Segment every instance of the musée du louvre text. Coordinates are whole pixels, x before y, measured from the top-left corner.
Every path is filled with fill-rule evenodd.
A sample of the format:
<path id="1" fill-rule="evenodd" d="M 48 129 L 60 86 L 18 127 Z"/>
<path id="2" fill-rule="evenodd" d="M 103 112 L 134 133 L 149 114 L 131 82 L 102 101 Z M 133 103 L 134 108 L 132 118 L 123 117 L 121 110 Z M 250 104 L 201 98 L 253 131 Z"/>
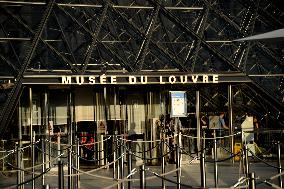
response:
<path id="1" fill-rule="evenodd" d="M 102 74 L 104 75 L 90 76 L 61 76 L 61 84 L 76 84 L 81 85 L 88 84 L 92 85 L 97 84 L 179 84 L 202 83 L 218 83 L 218 75 L 197 74 L 193 75 L 171 75 L 167 76 L 147 75 L 141 75 L 137 76 L 131 75 L 127 75 L 123 76 L 123 75 L 118 76 L 114 75 L 108 75 Z"/>

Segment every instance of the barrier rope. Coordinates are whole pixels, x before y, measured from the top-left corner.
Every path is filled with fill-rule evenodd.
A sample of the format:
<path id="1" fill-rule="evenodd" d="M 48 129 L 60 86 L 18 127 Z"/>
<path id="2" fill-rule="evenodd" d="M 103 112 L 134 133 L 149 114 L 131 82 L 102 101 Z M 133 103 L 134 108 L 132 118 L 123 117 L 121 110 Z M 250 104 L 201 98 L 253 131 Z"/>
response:
<path id="1" fill-rule="evenodd" d="M 40 167 L 45 164 L 52 162 L 53 162 L 59 158 L 61 157 L 61 155 L 64 155 L 62 154 L 60 155 L 55 158 L 55 159 L 47 161 L 43 163 L 36 165 L 32 167 L 30 167 L 23 169 L 13 165 L 11 163 L 7 162 L 7 166 L 8 165 L 15 169 L 23 171 L 33 173 L 27 170 L 29 170 L 35 168 Z M 4 171 L 7 172 L 15 172 L 14 170 L 12 171 Z M 34 174 L 38 174 L 40 173 L 36 173 Z M 2 170 L 1 172 L 3 172 Z"/>
<path id="2" fill-rule="evenodd" d="M 269 182 L 275 179 L 284 175 L 284 172 L 282 172 L 280 173 L 275 175 L 270 177 L 271 178 L 261 180 L 257 182 L 256 181 L 256 185 L 258 185 L 264 183 L 269 185 L 270 186 L 278 189 L 278 188 L 282 189 L 280 187 L 272 183 Z"/>
<path id="3" fill-rule="evenodd" d="M 150 158 L 145 158 L 147 157 L 144 158 L 140 156 L 139 156 L 134 153 L 129 149 L 125 146 L 126 150 L 130 153 L 136 157 L 141 159 L 144 160 L 150 160 L 159 159 L 166 156 L 172 152 L 174 151 L 172 150 L 170 151 L 165 154 L 162 155 L 162 156 Z"/>
<path id="4" fill-rule="evenodd" d="M 8 154 L 1 157 L 0 160 L 2 160 L 6 158 L 15 152 L 12 152 Z"/>
<path id="5" fill-rule="evenodd" d="M 158 144 L 154 146 L 154 147 L 144 151 L 134 151 L 132 152 L 139 153 L 143 153 L 151 151 L 157 147 L 161 145 L 161 143 L 158 143 Z"/>
<path id="6" fill-rule="evenodd" d="M 242 153 L 241 152 L 240 150 L 239 152 L 228 157 L 220 160 L 214 161 L 206 160 L 204 161 L 210 163 L 219 162 L 223 162 L 233 158 L 236 156 L 237 156 Z"/>
<path id="7" fill-rule="evenodd" d="M 108 177 L 100 175 L 88 173 L 76 168 L 72 166 L 72 170 L 73 169 L 76 171 L 86 175 L 98 178 L 106 179 L 107 180 L 111 180 L 115 181 L 115 179 L 111 177 Z"/>
<path id="8" fill-rule="evenodd" d="M 62 150 L 60 147 L 60 151 L 66 150 L 70 148 L 72 145 L 71 143 L 71 145 L 67 144 L 64 144 L 60 143 L 60 146 L 68 146 L 66 148 L 62 148 Z M 47 138 L 46 141 L 50 144 L 54 144 L 58 145 L 58 143 L 56 142 L 49 141 Z M 57 148 L 51 147 L 51 145 L 49 145 L 49 148 L 56 151 L 59 151 Z"/>
<path id="9" fill-rule="evenodd" d="M 220 139 L 232 137 L 238 135 L 242 133 L 240 132 L 239 132 L 229 135 L 218 137 L 197 137 L 188 135 L 180 134 L 183 136 L 188 138 L 199 139 L 199 138 L 202 139 L 211 140 L 216 139 Z"/>
<path id="10" fill-rule="evenodd" d="M 110 157 L 111 156 L 116 152 L 114 151 L 110 154 L 109 154 L 103 158 L 99 159 L 87 159 L 83 157 L 76 153 L 77 152 L 72 151 L 72 155 L 73 154 L 80 158 L 81 160 L 91 162 L 95 162 L 103 160 Z"/>
<path id="11" fill-rule="evenodd" d="M 50 157 L 56 158 L 59 156 L 54 156 L 48 153 L 43 151 L 42 149 L 37 146 L 34 146 L 44 154 L 49 155 L 50 155 Z M 62 153 L 60 157 L 62 158 L 66 158 L 69 156 L 62 156 L 66 153 Z M 58 150 L 56 151 L 60 151 L 62 150 Z M 67 149 L 66 148 L 66 150 L 67 150 Z"/>
<path id="12" fill-rule="evenodd" d="M 142 140 L 144 141 L 140 140 L 142 141 L 132 140 L 122 138 L 118 138 L 119 140 L 123 140 L 127 142 L 138 143 L 146 143 L 161 142 L 163 140 L 173 139 L 179 134 L 175 134 L 172 136 L 168 136 L 168 137 L 155 140 L 150 140 L 146 141 L 148 140 Z"/>
<path id="13" fill-rule="evenodd" d="M 30 179 L 19 184 L 17 184 L 7 187 L 5 187 L 5 189 L 9 189 L 21 186 L 30 182 L 37 179 L 38 178 L 47 173 L 51 170 L 50 168 L 46 170 L 46 171 L 39 174 L 33 178 Z"/>
<path id="14" fill-rule="evenodd" d="M 118 181 L 118 182 L 109 186 L 102 188 L 105 189 L 109 189 L 115 187 L 117 185 L 127 181 L 140 181 L 140 179 L 129 179 L 127 178 L 129 175 L 123 179 L 119 180 Z M 177 168 L 177 169 L 161 174 L 160 176 L 165 176 L 170 174 L 179 170 L 181 168 Z M 153 177 L 146 177 L 145 180 L 152 180 L 158 177 L 154 176 L 151 176 Z"/>
<path id="15" fill-rule="evenodd" d="M 249 149 L 250 152 L 253 156 L 254 157 L 259 160 L 263 163 L 270 167 L 275 168 L 279 170 L 284 170 L 284 168 L 281 168 L 277 166 L 272 165 L 268 163 L 259 157 Z"/>
<path id="16" fill-rule="evenodd" d="M 27 146 L 19 148 L 20 149 L 15 149 L 7 151 L 1 151 L 0 153 L 9 153 L 5 155 L 1 157 L 0 156 L 0 160 L 4 159 L 14 153 L 18 151 L 17 150 L 21 151 L 25 149 L 32 147 L 31 146 L 36 144 L 42 140 L 39 140 Z"/>
<path id="17" fill-rule="evenodd" d="M 154 175 L 159 178 L 163 180 L 165 180 L 172 183 L 176 184 L 180 184 L 180 185 L 188 188 L 201 189 L 206 189 L 202 187 L 198 187 L 185 184 L 176 182 L 177 181 L 174 181 L 165 177 L 162 177 L 165 175 L 160 175 L 157 173 L 146 169 L 146 170 Z M 177 170 L 173 171 L 174 172 L 175 172 L 180 169 L 179 167 Z"/>
<path id="18" fill-rule="evenodd" d="M 113 164 L 119 160 L 119 159 L 123 157 L 124 153 L 123 155 L 119 157 L 115 160 L 112 162 L 102 166 L 103 167 L 99 167 L 99 168 L 83 172 L 85 171 L 83 171 L 80 173 L 76 174 L 64 175 L 64 177 L 75 176 L 79 176 L 85 174 L 87 174 L 98 171 L 107 167 Z M 47 176 L 52 176 L 50 177 L 57 176 L 59 175 L 48 175 L 50 174 L 46 175 Z"/>
<path id="19" fill-rule="evenodd" d="M 106 141 L 110 139 L 112 136 L 107 137 L 109 138 L 104 139 L 101 141 L 94 142 L 92 143 L 80 144 L 79 146 L 93 145 L 101 143 Z"/>

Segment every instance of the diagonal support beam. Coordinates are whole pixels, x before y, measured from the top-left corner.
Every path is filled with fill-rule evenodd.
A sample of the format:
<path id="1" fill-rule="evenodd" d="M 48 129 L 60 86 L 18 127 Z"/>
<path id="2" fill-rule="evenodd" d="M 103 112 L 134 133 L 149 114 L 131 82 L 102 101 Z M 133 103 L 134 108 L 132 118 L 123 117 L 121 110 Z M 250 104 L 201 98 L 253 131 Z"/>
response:
<path id="1" fill-rule="evenodd" d="M 15 75 L 19 72 L 19 70 L 12 62 L 7 59 L 1 54 L 0 55 L 0 59 L 1 59 L 6 62 L 7 66 L 8 65 L 12 68 Z"/>
<path id="2" fill-rule="evenodd" d="M 226 15 L 217 7 L 214 7 L 214 9 L 211 9 L 213 12 L 225 21 L 229 23 L 231 27 L 232 27 L 242 34 L 244 37 L 246 34 L 246 33 L 242 31 L 241 27 L 236 23 L 232 20 Z M 282 59 L 277 57 L 273 51 L 264 46 L 261 42 L 257 41 L 256 40 L 255 45 L 265 53 L 270 56 L 270 57 L 276 61 L 277 65 L 282 66 L 284 65 Z M 205 3 L 208 3 L 207 0 L 204 0 Z"/>
<path id="3" fill-rule="evenodd" d="M 160 4 L 158 4 L 155 8 L 152 13 L 152 17 L 148 25 L 147 30 L 142 43 L 140 47 L 139 51 L 136 57 L 135 64 L 138 68 L 137 67 L 138 71 L 141 71 L 143 67 L 143 64 L 145 60 L 146 54 L 148 50 L 154 28 L 155 24 L 157 20 L 160 8 Z"/>
<path id="4" fill-rule="evenodd" d="M 53 9 L 55 2 L 55 0 L 50 0 L 47 6 L 33 39 L 30 47 L 28 50 L 20 71 L 16 79 L 16 82 L 14 87 L 10 93 L 8 98 L 4 106 L 0 119 L 0 135 L 3 135 L 4 131 L 8 124 L 11 118 L 19 99 L 19 94 L 21 93 L 22 89 L 22 85 L 24 73 L 26 72 L 28 66 L 32 59 L 41 37 L 44 28 Z"/>
<path id="5" fill-rule="evenodd" d="M 162 6 L 161 5 L 161 10 L 165 15 L 166 16 L 187 33 L 197 40 L 200 40 L 201 44 L 209 51 L 214 55 L 224 62 L 228 63 L 230 66 L 238 71 L 242 72 L 234 63 L 223 54 L 216 49 L 202 38 L 185 25 L 182 21 Z M 283 108 L 283 104 L 276 99 L 271 95 L 264 91 L 263 91 L 271 100 L 276 105 L 281 109 Z M 257 86 L 257 84 L 248 76 L 246 77 L 250 80 L 251 80 L 252 83 Z M 156 0 L 148 0 L 150 1 L 154 4 L 158 4 Z M 273 105 L 272 103 L 269 104 Z"/>
<path id="6" fill-rule="evenodd" d="M 10 47 L 11 48 L 14 55 L 15 56 L 18 63 L 19 68 L 21 64 L 20 61 L 19 57 L 15 50 L 15 49 L 12 44 L 11 41 L 8 42 Z M 5 37 L 9 37 L 8 36 L 7 32 L 6 32 L 4 27 L 3 27 L 2 23 L 0 23 L 2 30 L 5 36 Z M 13 67 L 13 68 L 18 74 L 19 70 L 19 69 L 14 63 L 10 65 Z"/>
<path id="7" fill-rule="evenodd" d="M 53 46 L 49 44 L 47 40 L 45 40 L 41 37 L 39 37 L 40 41 L 44 44 L 55 54 L 60 58 L 67 64 L 70 66 L 72 72 L 78 73 L 78 69 L 74 66 L 73 65 L 70 61 L 56 50 Z M 8 10 L 2 9 L 5 11 L 15 19 L 17 20 L 19 24 L 20 24 L 25 28 L 32 34 L 35 35 L 36 32 L 34 31 L 18 17 Z"/>
<path id="8" fill-rule="evenodd" d="M 101 30 L 101 29 L 106 17 L 109 4 L 107 3 L 105 3 L 102 14 L 101 15 L 98 23 L 96 27 L 96 29 L 92 37 L 92 42 L 88 49 L 87 49 L 84 60 L 83 65 L 81 72 L 84 73 L 86 70 L 91 57 L 91 55 L 93 51 L 94 47 L 95 48 L 98 36 Z"/>
<path id="9" fill-rule="evenodd" d="M 207 22 L 209 11 L 211 8 L 211 3 L 208 5 L 207 5 L 206 9 L 205 9 L 199 24 L 196 33 L 202 38 L 204 38 L 204 34 L 205 28 Z M 193 57 L 192 66 L 191 70 L 193 73 L 197 59 L 198 53 L 200 49 L 201 45 L 201 41 L 199 40 L 195 41 L 193 41 L 192 45 L 196 44 L 195 47 L 195 49 L 188 53 L 187 58 L 189 58 Z M 185 61 L 186 62 L 188 59 Z"/>
<path id="10" fill-rule="evenodd" d="M 63 29 L 62 24 L 59 19 L 55 12 L 53 14 L 58 25 L 60 29 L 62 37 L 67 48 L 70 53 L 75 64 L 77 66 L 77 62 L 75 57 L 73 51 L 72 51 L 66 36 Z M 73 66 L 75 67 L 73 67 L 76 72 L 80 72 L 79 71 L 77 68 L 77 67 Z"/>
<path id="11" fill-rule="evenodd" d="M 68 16 L 77 24 L 87 32 L 91 35 L 92 38 L 96 38 L 95 37 L 92 31 L 91 31 L 85 26 L 81 23 L 69 13 L 65 10 L 64 9 L 59 7 L 60 9 L 61 10 Z M 124 61 L 122 61 L 122 58 L 119 58 L 123 64 L 124 67 L 129 71 L 133 72 L 134 70 L 129 64 Z M 110 48 L 105 48 L 108 49 Z M 113 53 L 112 51 L 111 53 Z M 116 56 L 118 56 L 117 54 Z"/>
<path id="12" fill-rule="evenodd" d="M 156 48 L 157 46 L 157 50 L 158 50 L 164 54 L 164 55 L 172 60 L 173 60 L 173 62 L 180 70 L 185 72 L 188 71 L 186 67 L 177 59 L 172 55 L 164 49 L 156 42 L 149 38 L 152 45 L 153 44 Z M 127 17 L 112 7 L 112 11 L 118 15 L 119 15 L 119 17 L 123 18 L 123 19 L 133 30 L 135 32 L 139 35 L 139 37 L 143 38 L 146 34 L 137 26 L 132 22 L 129 21 Z"/>

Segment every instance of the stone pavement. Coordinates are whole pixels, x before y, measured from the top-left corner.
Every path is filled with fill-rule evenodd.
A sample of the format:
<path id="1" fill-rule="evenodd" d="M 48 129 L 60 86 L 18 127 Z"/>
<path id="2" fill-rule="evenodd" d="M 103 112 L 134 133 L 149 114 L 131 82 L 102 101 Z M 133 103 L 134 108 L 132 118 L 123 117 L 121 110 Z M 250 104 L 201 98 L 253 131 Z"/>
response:
<path id="1" fill-rule="evenodd" d="M 243 174 L 241 172 L 240 165 L 237 161 L 233 166 L 229 161 L 227 162 L 218 163 L 218 188 L 228 188 L 234 185 Z M 200 187 L 200 167 L 199 162 L 191 164 L 183 164 L 181 174 L 181 183 L 192 186 L 196 187 Z M 116 183 L 116 181 L 85 175 L 83 174 L 80 178 L 80 185 L 82 189 L 99 189 L 107 187 L 112 185 Z M 257 178 L 257 181 L 268 178 L 272 176 L 278 174 L 277 169 L 268 166 L 263 163 L 259 162 L 250 162 L 250 172 L 255 172 Z M 206 183 L 208 188 L 214 188 L 214 167 L 213 163 L 206 163 Z M 11 185 L 16 184 L 16 176 L 12 175 L 8 177 L 0 174 L 0 188 L 6 188 Z M 160 178 L 154 178 L 156 179 L 147 180 L 146 183 L 147 188 L 152 189 L 156 189 L 161 188 L 161 184 L 162 182 Z M 58 188 L 58 182 L 57 177 L 52 177 L 46 176 L 46 182 L 49 186 L 49 188 Z M 113 173 L 113 169 L 104 169 L 91 173 L 108 177 L 112 177 Z M 161 166 L 146 166 L 146 168 L 152 171 L 161 174 Z M 140 188 L 140 184 L 138 180 L 131 182 L 132 186 L 131 188 Z M 168 175 L 165 177 L 171 180 L 176 181 L 176 173 L 172 173 Z M 166 167 L 166 172 L 176 169 L 174 164 L 168 164 Z M 165 181 L 167 188 L 176 188 L 176 184 Z M 256 188 L 271 188 L 265 184 L 258 184 Z M 40 178 L 36 180 L 36 188 L 42 188 L 40 183 L 41 179 Z M 135 179 L 139 179 L 139 171 L 132 177 Z M 31 183 L 27 183 L 24 188 L 28 189 L 31 188 Z M 151 177 L 154 175 L 147 171 L 146 174 L 147 177 Z M 49 173 L 52 174 L 57 174 L 56 169 Z M 67 189 L 67 179 L 65 176 L 65 183 L 64 185 Z M 270 164 L 276 166 L 275 162 L 271 160 Z M 88 170 L 85 166 L 84 171 L 91 170 L 89 166 Z M 26 175 L 25 178 L 29 179 L 31 175 Z M 127 167 L 125 167 L 125 174 L 126 176 Z M 272 182 L 277 184 L 277 179 Z M 125 182 L 125 188 L 127 188 L 127 182 Z M 187 187 L 180 187 L 183 188 L 189 188 Z"/>

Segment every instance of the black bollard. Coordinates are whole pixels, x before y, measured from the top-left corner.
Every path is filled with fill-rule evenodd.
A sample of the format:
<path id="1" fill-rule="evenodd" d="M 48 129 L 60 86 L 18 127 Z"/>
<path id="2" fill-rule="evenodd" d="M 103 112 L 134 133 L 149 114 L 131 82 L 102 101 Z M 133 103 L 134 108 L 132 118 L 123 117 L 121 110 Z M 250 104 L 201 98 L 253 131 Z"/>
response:
<path id="1" fill-rule="evenodd" d="M 255 185 L 255 173 L 253 172 L 248 174 L 249 176 L 249 189 L 255 189 L 256 188 Z"/>
<path id="2" fill-rule="evenodd" d="M 21 150 L 19 145 L 16 146 L 17 152 L 16 150 L 17 154 L 17 160 L 16 158 L 17 166 L 17 167 L 22 168 L 21 166 L 23 164 L 21 163 L 22 161 L 21 156 L 22 158 L 21 154 Z M 20 173 L 23 172 L 19 169 L 17 172 L 17 185 L 18 185 L 20 184 L 22 180 L 21 179 L 22 174 Z M 20 187 L 22 186 L 18 187 L 18 188 L 22 188 Z M 4 162 L 4 159 L 3 160 Z"/>
<path id="3" fill-rule="evenodd" d="M 132 170 L 132 146 L 131 141 L 128 141 L 128 149 L 129 147 L 128 156 L 128 175 L 130 175 Z M 128 181 L 128 189 L 131 189 L 131 181 Z M 133 178 L 131 177 L 133 176 L 129 176 L 129 179 Z"/>
<path id="4" fill-rule="evenodd" d="M 80 142 L 78 138 L 76 140 L 76 154 L 77 152 L 76 161 L 76 167 L 79 171 L 80 167 L 80 156 L 79 158 L 80 150 Z M 75 188 L 80 188 L 80 176 L 77 174 L 80 172 L 76 171 L 77 176 L 75 178 L 76 182 L 75 180 L 76 185 L 75 183 Z"/>
<path id="5" fill-rule="evenodd" d="M 280 175 L 282 171 L 281 162 L 281 145 L 279 140 L 277 143 L 278 151 L 277 149 L 278 154 L 277 152 L 278 160 L 278 165 L 279 169 L 278 167 L 278 172 Z M 279 176 L 278 179 L 279 184 L 280 188 L 283 188 L 282 176 Z"/>
<path id="6" fill-rule="evenodd" d="M 146 159 L 146 143 L 144 142 L 142 142 L 143 156 L 142 155 L 143 159 L 143 163 L 146 164 L 147 160 Z M 145 137 L 144 140 L 145 142 Z"/>
<path id="7" fill-rule="evenodd" d="M 178 144 L 175 145 L 176 149 L 176 167 L 177 169 L 180 168 L 180 152 Z M 176 175 L 177 173 L 177 189 L 180 189 L 181 188 L 180 181 L 180 170 L 177 170 Z"/>
<path id="8" fill-rule="evenodd" d="M 120 167 L 121 173 L 120 171 L 121 179 L 125 178 L 124 177 L 124 142 L 123 138 L 121 142 L 120 153 L 121 158 L 120 161 Z M 124 182 L 122 182 L 121 185 L 121 189 L 124 189 Z"/>
<path id="9" fill-rule="evenodd" d="M 144 164 L 140 166 L 140 189 L 146 189 L 146 185 L 145 174 L 145 165 Z"/>
<path id="10" fill-rule="evenodd" d="M 244 149 L 244 156 L 245 170 L 245 174 L 248 179 L 249 174 L 248 176 L 249 172 L 249 168 L 248 153 L 248 148 L 247 144 L 245 144 Z"/>
<path id="11" fill-rule="evenodd" d="M 217 143 L 216 134 L 216 130 L 214 130 L 214 174 L 215 188 L 218 188 L 218 174 L 217 159 Z"/>
<path id="12" fill-rule="evenodd" d="M 64 189 L 64 175 L 63 164 L 61 160 L 59 160 L 58 163 L 58 189 Z"/>
<path id="13" fill-rule="evenodd" d="M 205 139 L 203 139 L 201 142 L 201 146 L 200 159 L 200 165 L 201 181 L 201 187 L 204 188 L 206 187 L 206 178 L 205 163 L 205 148 L 204 150 L 205 144 Z M 204 133 L 203 132 L 203 137 L 205 138 L 205 131 L 203 131 Z"/>
<path id="14" fill-rule="evenodd" d="M 69 147 L 68 152 L 68 176 L 69 174 L 68 179 L 68 189 L 72 189 L 73 187 L 73 177 L 71 176 L 73 172 L 72 167 L 73 164 L 72 157 L 73 159 L 72 154 L 72 146 L 71 149 Z"/>
<path id="15" fill-rule="evenodd" d="M 161 140 L 161 154 L 162 158 L 161 162 L 162 174 L 166 173 L 165 172 L 165 163 L 164 148 L 164 140 Z M 165 189 L 166 185 L 165 187 L 165 182 L 163 178 L 162 181 L 162 189 Z"/>
<path id="16" fill-rule="evenodd" d="M 42 153 L 43 151 L 42 156 L 42 168 L 41 166 L 42 170 L 42 173 L 44 173 L 46 171 L 45 156 L 47 154 L 43 153 L 46 152 L 45 146 L 45 142 L 44 137 L 42 137 L 41 144 L 42 148 L 41 146 L 42 150 Z M 41 182 L 42 186 L 45 186 L 45 175 L 43 174 L 42 177 Z"/>
<path id="17" fill-rule="evenodd" d="M 114 161 L 113 168 L 113 178 L 116 179 L 117 178 L 116 169 L 116 164 L 118 163 L 115 162 L 117 157 L 116 155 L 116 151 L 114 151 L 115 150 L 117 150 L 117 145 L 116 147 L 117 144 L 116 139 L 116 135 L 117 131 L 115 131 L 115 135 L 113 137 L 113 161 Z"/>

